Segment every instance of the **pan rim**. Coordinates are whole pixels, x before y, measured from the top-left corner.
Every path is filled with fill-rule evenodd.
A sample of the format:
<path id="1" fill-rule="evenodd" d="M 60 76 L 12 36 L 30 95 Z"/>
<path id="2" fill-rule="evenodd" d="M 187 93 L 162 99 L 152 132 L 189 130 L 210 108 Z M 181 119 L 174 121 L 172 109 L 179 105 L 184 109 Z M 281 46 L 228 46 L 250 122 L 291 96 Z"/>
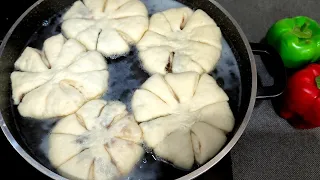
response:
<path id="1" fill-rule="evenodd" d="M 178 180 L 194 179 L 195 178 L 207 171 L 215 165 L 225 156 L 226 156 L 233 147 L 237 142 L 243 133 L 249 121 L 252 114 L 256 98 L 257 88 L 257 74 L 256 65 L 250 44 L 246 36 L 240 26 L 227 10 L 222 7 L 219 3 L 214 0 L 207 0 L 214 5 L 224 13 L 233 24 L 236 28 L 240 36 L 246 47 L 249 56 L 251 68 L 252 75 L 251 79 L 252 79 L 251 95 L 248 108 L 244 118 L 239 128 L 232 138 L 224 148 L 213 158 L 205 164 L 188 174 L 177 179 Z M 39 171 L 45 175 L 53 179 L 60 179 L 67 180 L 67 179 L 54 172 L 50 170 L 34 159 L 20 146 L 11 133 L 5 122 L 0 111 L 0 125 L 3 132 L 7 139 L 10 143 L 13 148 L 31 165 Z M 0 46 L 0 57 L 2 56 L 4 48 L 7 43 L 13 32 L 20 22 L 24 19 L 26 15 L 30 12 L 37 6 L 45 0 L 38 0 L 23 13 L 15 22 L 11 27 L 5 36 Z"/>

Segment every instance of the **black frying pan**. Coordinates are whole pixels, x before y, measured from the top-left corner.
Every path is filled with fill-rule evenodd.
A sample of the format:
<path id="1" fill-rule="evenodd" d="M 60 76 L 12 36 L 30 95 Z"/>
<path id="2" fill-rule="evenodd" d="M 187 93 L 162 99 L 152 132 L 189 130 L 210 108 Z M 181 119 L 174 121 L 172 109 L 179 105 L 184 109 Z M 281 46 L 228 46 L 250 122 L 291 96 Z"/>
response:
<path id="1" fill-rule="evenodd" d="M 223 158 L 230 150 L 241 136 L 249 120 L 256 98 L 268 98 L 277 96 L 281 94 L 286 84 L 285 70 L 279 55 L 273 49 L 266 45 L 253 43 L 249 44 L 245 36 L 239 26 L 226 10 L 223 9 L 217 2 L 206 0 L 177 0 L 180 2 L 194 9 L 200 8 L 210 15 L 221 29 L 224 37 L 222 57 L 216 69 L 210 73 L 216 79 L 218 83 L 226 92 L 230 98 L 229 103 L 236 119 L 234 131 L 228 136 L 229 140 L 220 153 L 201 167 L 196 166 L 190 171 L 184 171 L 174 168 L 169 164 L 154 160 L 149 153 L 138 163 L 137 167 L 133 170 L 131 179 L 191 179 L 198 176 L 213 166 Z M 0 47 L 0 74 L 1 72 L 0 81 L 1 85 L 0 98 L 0 109 L 1 113 L 0 124 L 3 131 L 12 145 L 24 159 L 40 171 L 50 177 L 57 179 L 61 178 L 51 166 L 45 154 L 45 143 L 46 135 L 54 124 L 45 123 L 31 120 L 27 120 L 19 115 L 16 106 L 14 106 L 11 100 L 11 92 L 10 75 L 14 68 L 14 62 L 20 55 L 26 46 L 29 46 L 41 49 L 43 41 L 52 35 L 62 32 L 59 25 L 59 18 L 66 8 L 70 7 L 75 0 L 39 0 L 20 17 L 8 32 Z M 104 99 L 119 100 L 126 103 L 130 111 L 130 100 L 133 92 L 149 77 L 140 67 L 135 48 L 133 47 L 129 55 L 115 60 L 107 59 L 110 73 L 109 90 Z M 261 55 L 269 72 L 274 78 L 274 85 L 269 87 L 264 87 L 257 93 L 257 73 L 253 54 Z M 155 10 L 150 5 L 149 12 Z M 157 0 L 141 0 L 145 2 Z"/>

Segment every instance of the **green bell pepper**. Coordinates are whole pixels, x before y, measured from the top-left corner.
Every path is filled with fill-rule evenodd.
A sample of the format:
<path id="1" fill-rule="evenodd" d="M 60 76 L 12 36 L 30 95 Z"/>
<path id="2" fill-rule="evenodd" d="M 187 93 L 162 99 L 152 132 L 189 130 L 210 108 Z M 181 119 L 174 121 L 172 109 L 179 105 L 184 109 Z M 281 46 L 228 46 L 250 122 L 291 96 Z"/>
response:
<path id="1" fill-rule="evenodd" d="M 291 18 L 287 18 L 277 21 L 269 30 L 266 37 L 267 43 L 274 47 L 279 53 L 282 58 L 285 67 L 290 68 L 298 68 L 309 63 L 317 61 L 320 57 L 320 27 L 318 23 L 310 18 L 305 16 L 298 16 Z"/>

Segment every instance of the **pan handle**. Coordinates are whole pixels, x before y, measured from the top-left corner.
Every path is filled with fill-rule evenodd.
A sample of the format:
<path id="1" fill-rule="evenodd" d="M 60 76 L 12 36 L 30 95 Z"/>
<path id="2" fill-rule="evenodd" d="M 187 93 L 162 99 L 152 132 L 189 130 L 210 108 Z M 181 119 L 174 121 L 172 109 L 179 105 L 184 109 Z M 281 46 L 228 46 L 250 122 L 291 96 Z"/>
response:
<path id="1" fill-rule="evenodd" d="M 270 86 L 260 87 L 258 87 L 257 95 L 256 99 L 267 99 L 279 96 L 282 94 L 285 89 L 287 83 L 287 79 L 286 70 L 282 61 L 281 57 L 277 51 L 271 46 L 266 44 L 256 43 L 250 43 L 250 45 L 252 49 L 254 55 L 260 55 L 263 63 L 269 73 L 273 78 L 274 80 L 274 84 Z"/>

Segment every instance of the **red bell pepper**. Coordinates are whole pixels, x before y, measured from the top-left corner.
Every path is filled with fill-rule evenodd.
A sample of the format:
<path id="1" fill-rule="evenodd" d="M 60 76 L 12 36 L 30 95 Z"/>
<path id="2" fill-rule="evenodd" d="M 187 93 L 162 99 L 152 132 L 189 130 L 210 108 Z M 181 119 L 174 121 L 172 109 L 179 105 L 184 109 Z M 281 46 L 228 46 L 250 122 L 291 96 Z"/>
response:
<path id="1" fill-rule="evenodd" d="M 280 116 L 289 121 L 295 128 L 304 129 L 308 129 L 318 127 L 320 126 L 320 64 L 311 64 L 292 75 L 288 80 L 288 84 L 283 97 L 284 97 L 282 107 L 280 112 Z"/>

